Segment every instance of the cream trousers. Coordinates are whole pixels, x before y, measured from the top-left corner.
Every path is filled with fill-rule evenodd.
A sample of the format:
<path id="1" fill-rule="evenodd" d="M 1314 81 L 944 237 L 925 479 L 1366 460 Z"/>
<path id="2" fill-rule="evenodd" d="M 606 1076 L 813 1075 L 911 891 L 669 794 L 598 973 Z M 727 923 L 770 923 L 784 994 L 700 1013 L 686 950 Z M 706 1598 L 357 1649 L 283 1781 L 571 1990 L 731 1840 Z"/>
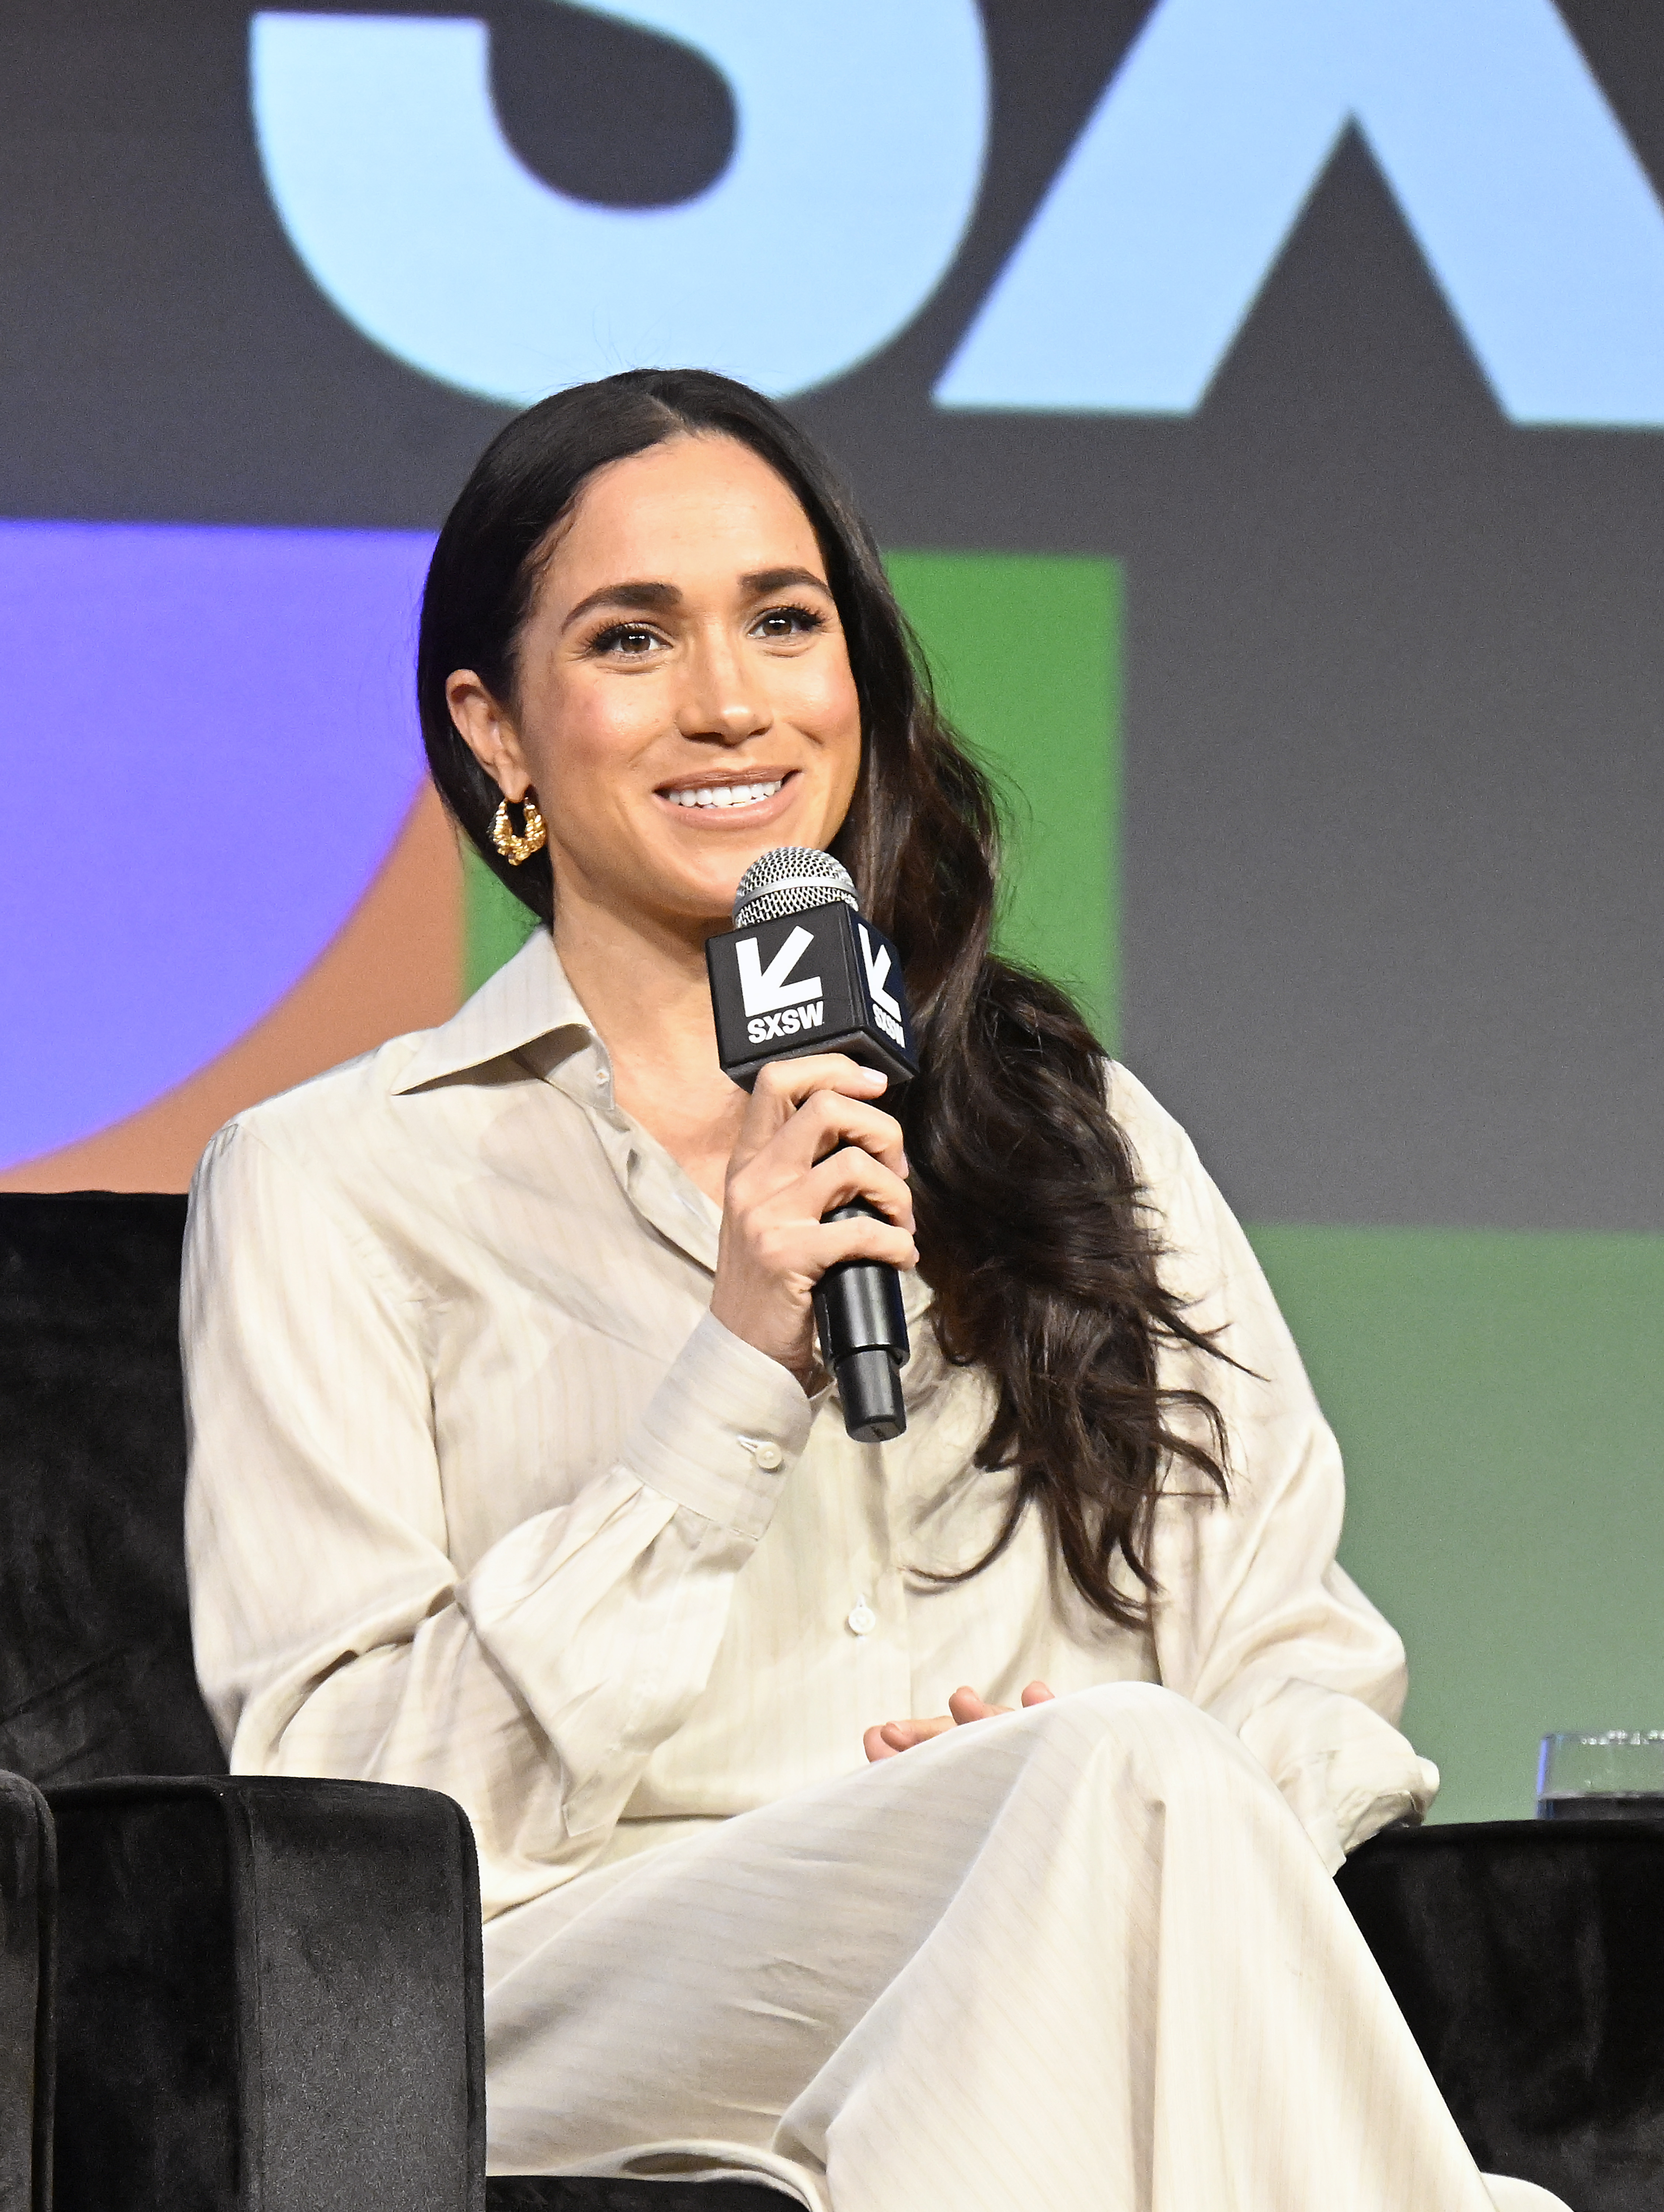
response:
<path id="1" fill-rule="evenodd" d="M 1112 1685 L 971 1727 L 570 1882 L 487 1926 L 486 1946 L 489 2162 L 493 2172 L 745 2172 L 777 2180 L 819 2212 L 1491 2212 L 1492 2203 L 1363 1939 L 1308 1838 L 1260 1767 L 1231 1735 L 1181 1698 L 1150 1685 Z"/>

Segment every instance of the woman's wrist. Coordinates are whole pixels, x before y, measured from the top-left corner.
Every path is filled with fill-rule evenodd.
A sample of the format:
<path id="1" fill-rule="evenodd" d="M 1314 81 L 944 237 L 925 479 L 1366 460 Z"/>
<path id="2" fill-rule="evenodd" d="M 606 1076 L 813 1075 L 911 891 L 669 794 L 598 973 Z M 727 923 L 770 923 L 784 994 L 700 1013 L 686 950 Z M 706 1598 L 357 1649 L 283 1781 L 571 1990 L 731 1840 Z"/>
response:
<path id="1" fill-rule="evenodd" d="M 819 1365 L 814 1334 L 788 1339 L 782 1335 L 769 1302 L 762 1302 L 762 1311 L 757 1310 L 758 1302 L 734 1299 L 725 1294 L 728 1287 L 719 1279 L 711 1300 L 710 1312 L 731 1334 L 782 1366 L 809 1395 Z"/>

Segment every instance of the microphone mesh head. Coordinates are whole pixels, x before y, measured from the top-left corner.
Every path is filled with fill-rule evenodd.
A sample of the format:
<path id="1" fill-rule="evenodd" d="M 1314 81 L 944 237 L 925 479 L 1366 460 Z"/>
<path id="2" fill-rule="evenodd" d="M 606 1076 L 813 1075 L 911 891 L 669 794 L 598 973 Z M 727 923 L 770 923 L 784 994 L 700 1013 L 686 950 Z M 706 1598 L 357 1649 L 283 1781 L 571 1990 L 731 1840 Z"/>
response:
<path id="1" fill-rule="evenodd" d="M 840 863 L 824 851 L 780 847 L 762 854 L 747 867 L 736 887 L 733 927 L 744 928 L 839 902 L 857 908 L 858 899 L 852 878 Z"/>

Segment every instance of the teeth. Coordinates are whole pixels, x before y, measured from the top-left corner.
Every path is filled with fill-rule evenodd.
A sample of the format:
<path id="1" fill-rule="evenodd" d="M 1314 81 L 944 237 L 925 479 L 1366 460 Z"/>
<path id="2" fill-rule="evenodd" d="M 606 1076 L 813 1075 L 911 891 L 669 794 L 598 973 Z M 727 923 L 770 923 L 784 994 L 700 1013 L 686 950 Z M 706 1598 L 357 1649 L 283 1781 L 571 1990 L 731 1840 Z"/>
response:
<path id="1" fill-rule="evenodd" d="M 684 807 L 731 807 L 756 802 L 774 795 L 782 786 L 784 778 L 747 784 L 684 787 L 668 791 L 663 794 L 671 803 Z"/>

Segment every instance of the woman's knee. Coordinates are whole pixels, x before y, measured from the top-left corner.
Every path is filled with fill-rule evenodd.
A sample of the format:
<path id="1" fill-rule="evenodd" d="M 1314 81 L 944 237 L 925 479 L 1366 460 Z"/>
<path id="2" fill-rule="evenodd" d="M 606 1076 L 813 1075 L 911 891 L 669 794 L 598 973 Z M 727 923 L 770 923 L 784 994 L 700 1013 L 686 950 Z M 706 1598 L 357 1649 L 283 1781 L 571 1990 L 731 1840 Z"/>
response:
<path id="1" fill-rule="evenodd" d="M 1059 1745 L 1077 1762 L 1120 1770 L 1132 1765 L 1165 1802 L 1192 1792 L 1212 1800 L 1242 1789 L 1255 1791 L 1275 1787 L 1236 1736 L 1187 1699 L 1156 1684 L 1120 1682 L 1082 1691 L 1026 1711 L 1022 1720 L 1040 1742 Z"/>
<path id="2" fill-rule="evenodd" d="M 1090 1735 L 1111 1741 L 1124 1739 L 1141 1741 L 1169 1737 L 1176 1741 L 1212 1742 L 1226 1733 L 1191 1701 L 1159 1685 L 1147 1682 L 1114 1682 L 1081 1690 L 1023 1711 L 1023 1722 L 1042 1732 L 1057 1729 Z"/>

